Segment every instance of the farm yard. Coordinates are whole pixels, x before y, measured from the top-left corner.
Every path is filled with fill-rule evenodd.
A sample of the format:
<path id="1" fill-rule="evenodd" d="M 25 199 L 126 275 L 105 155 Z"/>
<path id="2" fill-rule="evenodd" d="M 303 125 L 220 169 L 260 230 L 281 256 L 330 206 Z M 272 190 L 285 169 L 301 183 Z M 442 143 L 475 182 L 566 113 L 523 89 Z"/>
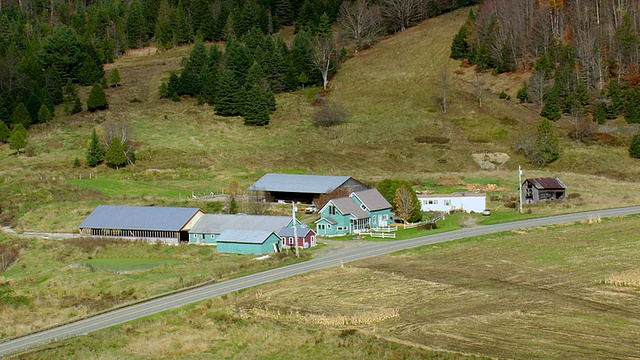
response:
<path id="1" fill-rule="evenodd" d="M 259 287 L 92 334 L 63 341 L 28 354 L 24 358 L 86 357 L 115 358 L 298 358 L 426 358 L 442 359 L 483 358 L 579 358 L 604 359 L 640 356 L 640 313 L 638 267 L 640 222 L 637 215 L 582 224 L 568 224 L 481 237 L 434 245 L 357 262 Z"/>

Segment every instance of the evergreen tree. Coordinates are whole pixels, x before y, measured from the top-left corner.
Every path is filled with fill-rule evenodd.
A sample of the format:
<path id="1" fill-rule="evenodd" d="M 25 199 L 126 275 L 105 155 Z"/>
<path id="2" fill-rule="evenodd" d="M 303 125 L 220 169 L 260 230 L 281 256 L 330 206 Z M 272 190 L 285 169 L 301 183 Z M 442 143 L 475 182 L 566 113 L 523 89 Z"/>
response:
<path id="1" fill-rule="evenodd" d="M 607 88 L 607 95 L 610 101 L 609 105 L 607 106 L 606 117 L 608 119 L 616 119 L 623 112 L 624 108 L 624 99 L 622 94 L 622 90 L 620 84 L 616 81 L 610 81 Z"/>
<path id="2" fill-rule="evenodd" d="M 624 115 L 628 123 L 640 123 L 640 88 L 630 88 L 626 93 L 626 102 L 625 111 Z"/>
<path id="3" fill-rule="evenodd" d="M 188 43 L 192 41 L 192 31 L 190 27 L 184 12 L 184 8 L 181 0 L 179 0 L 177 6 L 171 13 L 171 18 L 173 33 L 173 41 L 174 45 L 180 45 Z"/>
<path id="4" fill-rule="evenodd" d="M 0 143 L 4 143 L 7 142 L 11 134 L 11 132 L 8 127 L 5 123 L 4 121 L 0 120 Z"/>
<path id="5" fill-rule="evenodd" d="M 556 86 L 554 85 L 549 91 L 545 97 L 545 103 L 543 107 L 540 115 L 550 120 L 554 121 L 558 120 L 561 116 L 560 109 L 558 102 L 558 95 Z"/>
<path id="6" fill-rule="evenodd" d="M 114 137 L 107 148 L 104 160 L 108 165 L 114 167 L 118 169 L 126 164 L 127 160 L 124 147 L 122 143 L 118 137 Z"/>
<path id="7" fill-rule="evenodd" d="M 167 0 L 161 0 L 159 6 L 157 18 L 157 21 L 155 25 L 155 32 L 156 42 L 159 48 L 162 50 L 171 48 L 173 45 L 173 32 L 171 20 L 171 12 L 172 10 Z"/>
<path id="8" fill-rule="evenodd" d="M 81 166 L 81 165 L 80 161 L 78 157 L 77 156 L 74 160 L 73 165 L 74 168 L 77 168 Z"/>
<path id="9" fill-rule="evenodd" d="M 467 41 L 467 34 L 468 26 L 465 22 L 462 26 L 454 38 L 451 47 L 451 53 L 450 57 L 453 59 L 460 60 L 467 58 L 469 55 L 470 47 Z"/>
<path id="10" fill-rule="evenodd" d="M 108 108 L 108 104 L 105 92 L 101 86 L 97 84 L 94 84 L 88 98 L 86 103 L 87 105 L 87 110 L 90 112 L 94 112 L 100 110 L 104 110 Z"/>
<path id="11" fill-rule="evenodd" d="M 270 112 L 268 100 L 265 94 L 258 85 L 254 85 L 247 94 L 244 110 L 244 125 L 261 126 L 268 125 L 270 120 Z"/>
<path id="12" fill-rule="evenodd" d="M 523 84 L 522 88 L 517 92 L 517 97 L 520 101 L 520 103 L 525 103 L 531 102 L 529 93 L 528 88 L 528 86 L 526 80 Z"/>
<path id="13" fill-rule="evenodd" d="M 104 77 L 104 71 L 101 63 L 95 59 L 87 57 L 82 63 L 77 72 L 76 77 L 81 85 L 89 85 L 101 81 Z"/>
<path id="14" fill-rule="evenodd" d="M 633 158 L 640 158 L 640 131 L 638 131 L 634 136 L 632 139 L 629 149 L 629 155 Z"/>
<path id="15" fill-rule="evenodd" d="M 279 21 L 279 25 L 286 25 L 284 26 L 292 25 L 292 13 L 291 4 L 289 0 L 277 0 L 275 6 L 275 14 Z"/>
<path id="16" fill-rule="evenodd" d="M 179 95 L 181 90 L 180 82 L 180 78 L 179 77 L 175 72 L 171 72 L 169 79 L 167 83 L 167 96 L 173 96 L 173 94 L 175 94 Z"/>
<path id="17" fill-rule="evenodd" d="M 235 76 L 233 70 L 226 69 L 221 72 L 218 82 L 218 90 L 216 96 L 216 102 L 214 106 L 216 113 L 223 116 L 237 116 L 243 114 L 244 96 L 243 88 L 239 83 Z"/>
<path id="18" fill-rule="evenodd" d="M 121 79 L 120 76 L 118 68 L 113 68 L 111 72 L 110 79 L 110 83 L 112 87 L 118 87 L 120 84 Z"/>
<path id="19" fill-rule="evenodd" d="M 49 110 L 45 105 L 42 105 L 38 113 L 38 122 L 41 123 L 47 123 L 52 120 L 52 115 Z"/>
<path id="20" fill-rule="evenodd" d="M 186 95 L 195 96 L 201 94 L 201 83 L 200 74 L 203 68 L 207 63 L 207 51 L 203 42 L 198 41 L 194 46 L 190 53 L 190 57 L 186 58 L 186 62 L 180 76 L 180 95 Z"/>
<path id="21" fill-rule="evenodd" d="M 536 126 L 537 133 L 535 145 L 535 155 L 532 160 L 538 165 L 545 165 L 551 163 L 559 158 L 560 152 L 559 138 L 554 124 L 548 120 L 543 118 Z"/>
<path id="22" fill-rule="evenodd" d="M 149 25 L 145 16 L 145 12 L 142 3 L 138 0 L 132 0 L 129 5 L 129 8 L 127 12 L 126 26 L 127 34 L 127 45 L 131 48 L 141 48 L 146 44 L 149 39 Z"/>
<path id="23" fill-rule="evenodd" d="M 14 127 L 9 138 L 9 143 L 10 149 L 15 150 L 19 154 L 21 149 L 25 148 L 28 145 L 26 140 L 28 135 L 27 131 L 21 123 L 17 123 Z"/>
<path id="24" fill-rule="evenodd" d="M 244 86 L 245 80 L 249 69 L 253 62 L 253 60 L 246 46 L 242 44 L 234 38 L 228 40 L 225 52 L 226 59 L 225 61 L 226 69 L 231 70 L 240 86 Z"/>
<path id="25" fill-rule="evenodd" d="M 103 161 L 105 156 L 104 152 L 100 146 L 97 134 L 95 128 L 92 133 L 91 143 L 90 144 L 86 154 L 86 158 L 87 166 L 94 167 L 98 165 Z"/>
<path id="26" fill-rule="evenodd" d="M 43 43 L 41 52 L 39 54 L 40 60 L 44 69 L 55 68 L 59 72 L 62 78 L 71 79 L 77 79 L 77 72 L 87 56 L 84 52 L 80 41 L 74 29 L 60 22 L 53 30 L 52 34 L 45 39 Z"/>
<path id="27" fill-rule="evenodd" d="M 71 109 L 71 114 L 75 114 L 81 112 L 82 110 L 82 104 L 80 99 L 79 96 L 76 95 L 75 99 L 74 100 L 73 105 Z"/>
<path id="28" fill-rule="evenodd" d="M 21 124 L 24 128 L 28 128 L 32 122 L 32 119 L 28 111 L 27 107 L 23 103 L 19 103 L 14 110 L 11 117 L 11 124 Z"/>
<path id="29" fill-rule="evenodd" d="M 606 108 L 607 108 L 605 104 L 601 102 L 597 102 L 594 106 L 593 115 L 593 120 L 599 124 L 604 124 L 606 121 Z"/>

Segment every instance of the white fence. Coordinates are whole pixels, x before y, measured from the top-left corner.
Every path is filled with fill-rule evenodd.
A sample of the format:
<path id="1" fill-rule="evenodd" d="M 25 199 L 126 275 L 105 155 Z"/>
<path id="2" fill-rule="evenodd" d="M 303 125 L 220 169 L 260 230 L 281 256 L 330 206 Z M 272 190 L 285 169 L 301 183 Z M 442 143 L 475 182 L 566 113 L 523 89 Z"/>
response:
<path id="1" fill-rule="evenodd" d="M 397 226 L 387 226 L 389 227 L 385 227 L 373 228 L 372 227 L 371 232 L 383 232 L 387 233 L 390 232 L 394 232 L 398 230 Z"/>
<path id="2" fill-rule="evenodd" d="M 369 232 L 367 233 L 360 233 L 360 235 L 364 235 L 369 236 L 375 238 L 396 238 L 396 233 L 382 232 Z"/>

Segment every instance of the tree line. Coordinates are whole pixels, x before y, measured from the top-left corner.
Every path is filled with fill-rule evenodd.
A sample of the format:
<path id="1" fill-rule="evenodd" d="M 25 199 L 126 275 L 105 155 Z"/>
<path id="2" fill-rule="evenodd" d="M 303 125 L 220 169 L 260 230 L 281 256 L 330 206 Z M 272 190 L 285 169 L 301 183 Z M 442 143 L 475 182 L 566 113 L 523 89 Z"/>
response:
<path id="1" fill-rule="evenodd" d="M 467 20 L 454 38 L 451 48 L 451 57 L 455 59 L 466 59 L 480 71 L 491 69 L 496 73 L 519 71 L 531 72 L 531 76 L 518 93 L 519 101 L 535 103 L 541 108 L 541 115 L 554 121 L 566 114 L 576 123 L 593 120 L 600 123 L 623 115 L 630 124 L 640 122 L 640 31 L 636 21 L 640 16 L 640 2 L 628 0 L 611 1 L 599 0 L 589 1 L 567 0 L 485 0 L 476 12 L 471 11 Z"/>

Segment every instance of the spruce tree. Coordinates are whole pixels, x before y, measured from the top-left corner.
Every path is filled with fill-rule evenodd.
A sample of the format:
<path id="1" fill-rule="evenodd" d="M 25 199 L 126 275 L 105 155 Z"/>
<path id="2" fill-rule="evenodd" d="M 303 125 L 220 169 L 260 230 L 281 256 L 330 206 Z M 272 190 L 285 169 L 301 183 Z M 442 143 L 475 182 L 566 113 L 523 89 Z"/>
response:
<path id="1" fill-rule="evenodd" d="M 110 81 L 111 87 L 116 87 L 120 86 L 120 82 L 121 80 L 118 68 L 113 68 L 110 75 Z"/>
<path id="2" fill-rule="evenodd" d="M 180 77 L 174 72 L 171 72 L 167 84 L 167 96 L 169 97 L 173 96 L 173 94 L 181 95 Z"/>
<path id="3" fill-rule="evenodd" d="M 550 121 L 544 118 L 539 121 L 536 127 L 537 132 L 535 144 L 535 155 L 532 161 L 538 165 L 545 165 L 551 163 L 559 158 L 560 152 L 559 138 L 554 124 Z"/>
<path id="4" fill-rule="evenodd" d="M 610 101 L 609 105 L 607 107 L 606 119 L 616 119 L 623 112 L 624 108 L 624 100 L 620 84 L 616 81 L 610 81 L 607 88 L 607 95 Z"/>
<path id="5" fill-rule="evenodd" d="M 10 149 L 15 150 L 19 154 L 21 149 L 25 148 L 28 145 L 26 140 L 28 135 L 27 131 L 21 123 L 17 123 L 14 127 L 9 138 L 9 143 Z"/>
<path id="6" fill-rule="evenodd" d="M 624 115 L 628 123 L 640 123 L 640 89 L 636 88 L 630 88 L 626 94 L 626 100 L 625 111 Z"/>
<path id="7" fill-rule="evenodd" d="M 102 87 L 98 84 L 94 84 L 87 100 L 87 110 L 90 112 L 94 112 L 100 110 L 104 110 L 108 108 L 108 104 L 107 100 L 106 95 Z"/>
<path id="8" fill-rule="evenodd" d="M 640 158 L 640 131 L 638 131 L 634 136 L 632 139 L 629 149 L 629 155 L 633 158 Z"/>
<path id="9" fill-rule="evenodd" d="M 553 121 L 557 120 L 561 117 L 560 108 L 558 102 L 558 98 L 557 89 L 554 85 L 550 90 L 545 97 L 545 103 L 543 107 L 541 112 L 541 116 Z"/>
<path id="10" fill-rule="evenodd" d="M 216 96 L 216 101 L 214 107 L 217 114 L 224 116 L 237 116 L 243 114 L 244 96 L 243 87 L 238 82 L 233 71 L 226 69 L 221 72 L 218 82 L 218 90 Z"/>
<path id="11" fill-rule="evenodd" d="M 73 105 L 71 109 L 71 114 L 75 114 L 81 112 L 82 110 L 82 104 L 80 99 L 79 96 L 76 95 Z"/>
<path id="12" fill-rule="evenodd" d="M 178 93 L 181 95 L 186 95 L 195 96 L 200 94 L 201 90 L 201 83 L 200 74 L 203 68 L 207 63 L 207 51 L 203 42 L 198 41 L 194 46 L 190 53 L 190 57 L 186 58 L 186 62 L 180 76 L 180 90 Z"/>
<path id="13" fill-rule="evenodd" d="M 466 23 L 462 25 L 462 26 L 454 38 L 451 47 L 451 53 L 450 57 L 453 59 L 460 60 L 467 58 L 469 54 L 470 47 L 466 40 L 468 27 Z"/>
<path id="14" fill-rule="evenodd" d="M 95 167 L 101 163 L 104 159 L 105 154 L 100 146 L 97 134 L 94 128 L 92 136 L 91 142 L 86 154 L 86 159 L 87 165 L 91 167 Z"/>
<path id="15" fill-rule="evenodd" d="M 244 125 L 261 126 L 268 125 L 270 120 L 270 112 L 268 103 L 265 94 L 258 85 L 254 85 L 247 94 L 245 107 L 244 108 Z"/>
<path id="16" fill-rule="evenodd" d="M 11 124 L 21 124 L 25 129 L 29 127 L 32 122 L 32 120 L 27 108 L 24 103 L 19 103 L 14 110 L 11 117 Z"/>
<path id="17" fill-rule="evenodd" d="M 520 101 L 520 103 L 526 103 L 531 102 L 529 93 L 528 88 L 528 87 L 526 80 L 523 84 L 522 88 L 518 91 L 517 96 L 517 97 Z"/>
<path id="18" fill-rule="evenodd" d="M 156 42 L 161 50 L 170 49 L 173 45 L 173 31 L 171 21 L 171 8 L 167 0 L 161 0 L 159 6 L 156 24 L 155 25 L 155 32 Z"/>
<path id="19" fill-rule="evenodd" d="M 110 143 L 107 149 L 105 154 L 104 161 L 109 165 L 117 169 L 122 166 L 126 164 L 127 160 L 124 147 L 122 143 L 119 138 L 113 138 Z"/>
<path id="20" fill-rule="evenodd" d="M 11 132 L 8 127 L 5 123 L 4 121 L 0 120 L 0 143 L 4 143 L 7 142 L 11 134 Z"/>
<path id="21" fill-rule="evenodd" d="M 38 113 L 38 122 L 41 123 L 47 123 L 52 120 L 52 115 L 49 110 L 45 105 L 42 105 Z"/>

